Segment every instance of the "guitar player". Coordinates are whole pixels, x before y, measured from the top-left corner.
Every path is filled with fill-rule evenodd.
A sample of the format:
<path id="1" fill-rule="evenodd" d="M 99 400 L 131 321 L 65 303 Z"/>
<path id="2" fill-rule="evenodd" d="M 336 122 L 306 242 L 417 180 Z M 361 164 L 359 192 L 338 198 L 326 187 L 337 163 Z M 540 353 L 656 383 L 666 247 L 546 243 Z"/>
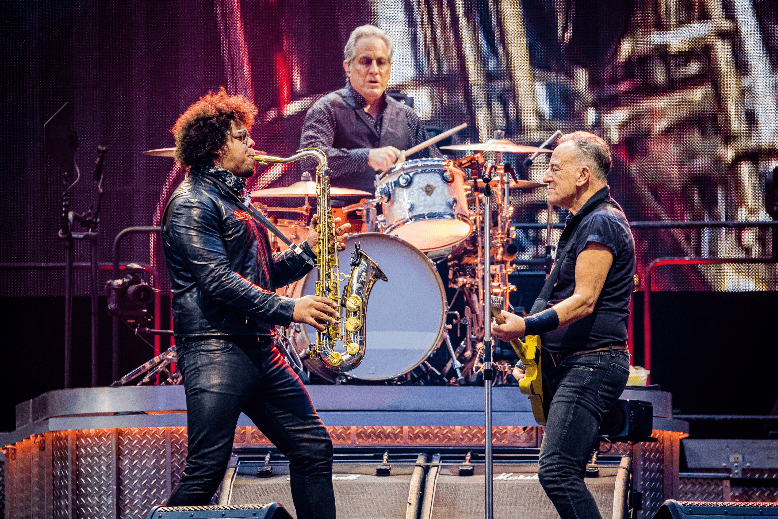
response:
<path id="1" fill-rule="evenodd" d="M 601 518 L 596 503 L 584 484 L 585 467 L 597 438 L 603 415 L 618 399 L 625 387 L 629 372 L 629 354 L 627 350 L 627 321 L 635 267 L 634 241 L 626 217 L 617 203 L 610 198 L 607 176 L 612 163 L 609 147 L 601 137 L 585 132 L 574 132 L 561 138 L 550 159 L 543 181 L 548 184 L 548 202 L 570 212 L 558 245 L 555 271 L 549 277 L 550 293 L 546 300 L 536 301 L 532 314 L 524 318 L 504 311 L 500 314 L 505 324 L 492 323 L 492 336 L 508 342 L 524 336 L 539 335 L 541 340 L 541 366 L 545 389 L 544 403 L 548 410 L 539 463 L 539 481 L 562 518 Z"/>

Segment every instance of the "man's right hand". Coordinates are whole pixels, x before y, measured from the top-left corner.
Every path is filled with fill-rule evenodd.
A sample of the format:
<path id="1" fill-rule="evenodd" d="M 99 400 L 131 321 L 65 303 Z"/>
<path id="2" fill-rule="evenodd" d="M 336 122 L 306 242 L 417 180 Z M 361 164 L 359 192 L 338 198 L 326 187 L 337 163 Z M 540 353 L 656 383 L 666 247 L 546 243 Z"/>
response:
<path id="1" fill-rule="evenodd" d="M 404 154 L 398 149 L 392 146 L 387 146 L 383 147 L 370 149 L 368 155 L 368 165 L 376 171 L 386 171 L 388 170 L 397 163 L 404 161 Z"/>
<path id="2" fill-rule="evenodd" d="M 339 320 L 340 316 L 336 303 L 325 297 L 309 295 L 295 300 L 295 306 L 293 311 L 292 322 L 307 324 L 321 331 L 325 330 L 327 323 L 333 323 Z"/>

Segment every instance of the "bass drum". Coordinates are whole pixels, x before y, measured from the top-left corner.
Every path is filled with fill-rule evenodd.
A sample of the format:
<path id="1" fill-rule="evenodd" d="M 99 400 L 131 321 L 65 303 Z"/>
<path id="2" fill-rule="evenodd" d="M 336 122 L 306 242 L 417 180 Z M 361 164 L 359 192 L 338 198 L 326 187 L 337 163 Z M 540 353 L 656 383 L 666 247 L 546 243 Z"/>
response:
<path id="1" fill-rule="evenodd" d="M 433 263 L 418 249 L 396 236 L 377 233 L 351 234 L 346 242 L 346 249 L 339 254 L 339 268 L 346 278 L 350 272 L 350 255 L 358 243 L 368 256 L 376 262 L 389 281 L 376 281 L 369 295 L 366 320 L 366 352 L 362 363 L 356 368 L 344 374 L 348 377 L 369 381 L 384 381 L 403 375 L 422 363 L 440 342 L 445 331 L 446 303 L 444 287 Z M 308 346 L 316 341 L 316 329 L 307 325 L 302 325 L 289 337 L 308 370 L 333 383 L 339 375 L 323 365 L 319 359 L 307 357 Z M 296 284 L 291 297 L 314 295 L 318 272 L 314 270 Z M 341 284 L 341 290 L 345 289 L 346 279 Z"/>

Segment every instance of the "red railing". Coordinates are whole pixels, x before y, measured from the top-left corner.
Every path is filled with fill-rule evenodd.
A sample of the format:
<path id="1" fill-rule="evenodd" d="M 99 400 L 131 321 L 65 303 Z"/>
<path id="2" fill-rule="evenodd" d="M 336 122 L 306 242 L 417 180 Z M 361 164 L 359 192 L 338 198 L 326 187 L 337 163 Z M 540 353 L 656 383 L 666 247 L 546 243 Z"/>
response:
<path id="1" fill-rule="evenodd" d="M 644 368 L 650 371 L 651 367 L 651 315 L 652 273 L 659 267 L 669 265 L 699 265 L 722 264 L 767 264 L 776 262 L 775 258 L 717 258 L 685 257 L 670 257 L 656 259 L 646 268 L 644 278 L 644 302 L 643 315 L 644 337 Z M 650 372 L 648 382 L 650 383 Z"/>

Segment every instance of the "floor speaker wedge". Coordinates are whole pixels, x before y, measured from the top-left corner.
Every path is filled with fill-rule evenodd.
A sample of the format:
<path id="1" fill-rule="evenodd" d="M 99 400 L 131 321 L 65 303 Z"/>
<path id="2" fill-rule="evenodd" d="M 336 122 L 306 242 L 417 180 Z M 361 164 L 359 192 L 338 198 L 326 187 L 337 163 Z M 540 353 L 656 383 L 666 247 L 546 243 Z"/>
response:
<path id="1" fill-rule="evenodd" d="M 459 460 L 442 460 L 436 455 L 432 460 L 426 479 L 420 519 L 469 519 L 475 517 L 483 517 L 485 509 L 485 467 L 483 462 L 463 463 Z M 493 506 L 495 519 L 512 519 L 516 517 L 530 517 L 534 519 L 558 519 L 558 514 L 543 490 L 538 479 L 538 461 L 503 461 L 496 458 L 493 465 Z M 598 464 L 599 476 L 586 478 L 586 484 L 593 496 L 604 519 L 626 519 L 630 476 L 630 460 L 626 457 L 619 462 Z"/>
<path id="2" fill-rule="evenodd" d="M 745 519 L 749 518 L 778 517 L 778 503 L 746 502 L 715 502 L 683 501 L 667 500 L 654 515 L 654 519 L 682 519 L 699 517 L 703 519 L 730 519 L 734 517 Z"/>
<path id="3" fill-rule="evenodd" d="M 233 506 L 181 506 L 171 507 L 159 506 L 152 508 L 146 519 L 204 519 L 217 518 L 221 519 L 240 518 L 265 519 L 292 519 L 288 512 L 278 503 L 271 503 L 264 505 L 254 505 L 250 504 Z"/>
<path id="4" fill-rule="evenodd" d="M 333 483 L 338 519 L 417 519 L 426 467 L 426 456 L 415 453 L 409 454 L 394 454 L 387 457 L 380 453 L 336 456 L 333 466 Z M 219 503 L 223 505 L 275 501 L 284 506 L 292 515 L 296 515 L 290 489 L 288 460 L 279 456 L 279 461 L 269 461 L 260 456 L 238 455 L 233 457 L 222 485 Z"/>

